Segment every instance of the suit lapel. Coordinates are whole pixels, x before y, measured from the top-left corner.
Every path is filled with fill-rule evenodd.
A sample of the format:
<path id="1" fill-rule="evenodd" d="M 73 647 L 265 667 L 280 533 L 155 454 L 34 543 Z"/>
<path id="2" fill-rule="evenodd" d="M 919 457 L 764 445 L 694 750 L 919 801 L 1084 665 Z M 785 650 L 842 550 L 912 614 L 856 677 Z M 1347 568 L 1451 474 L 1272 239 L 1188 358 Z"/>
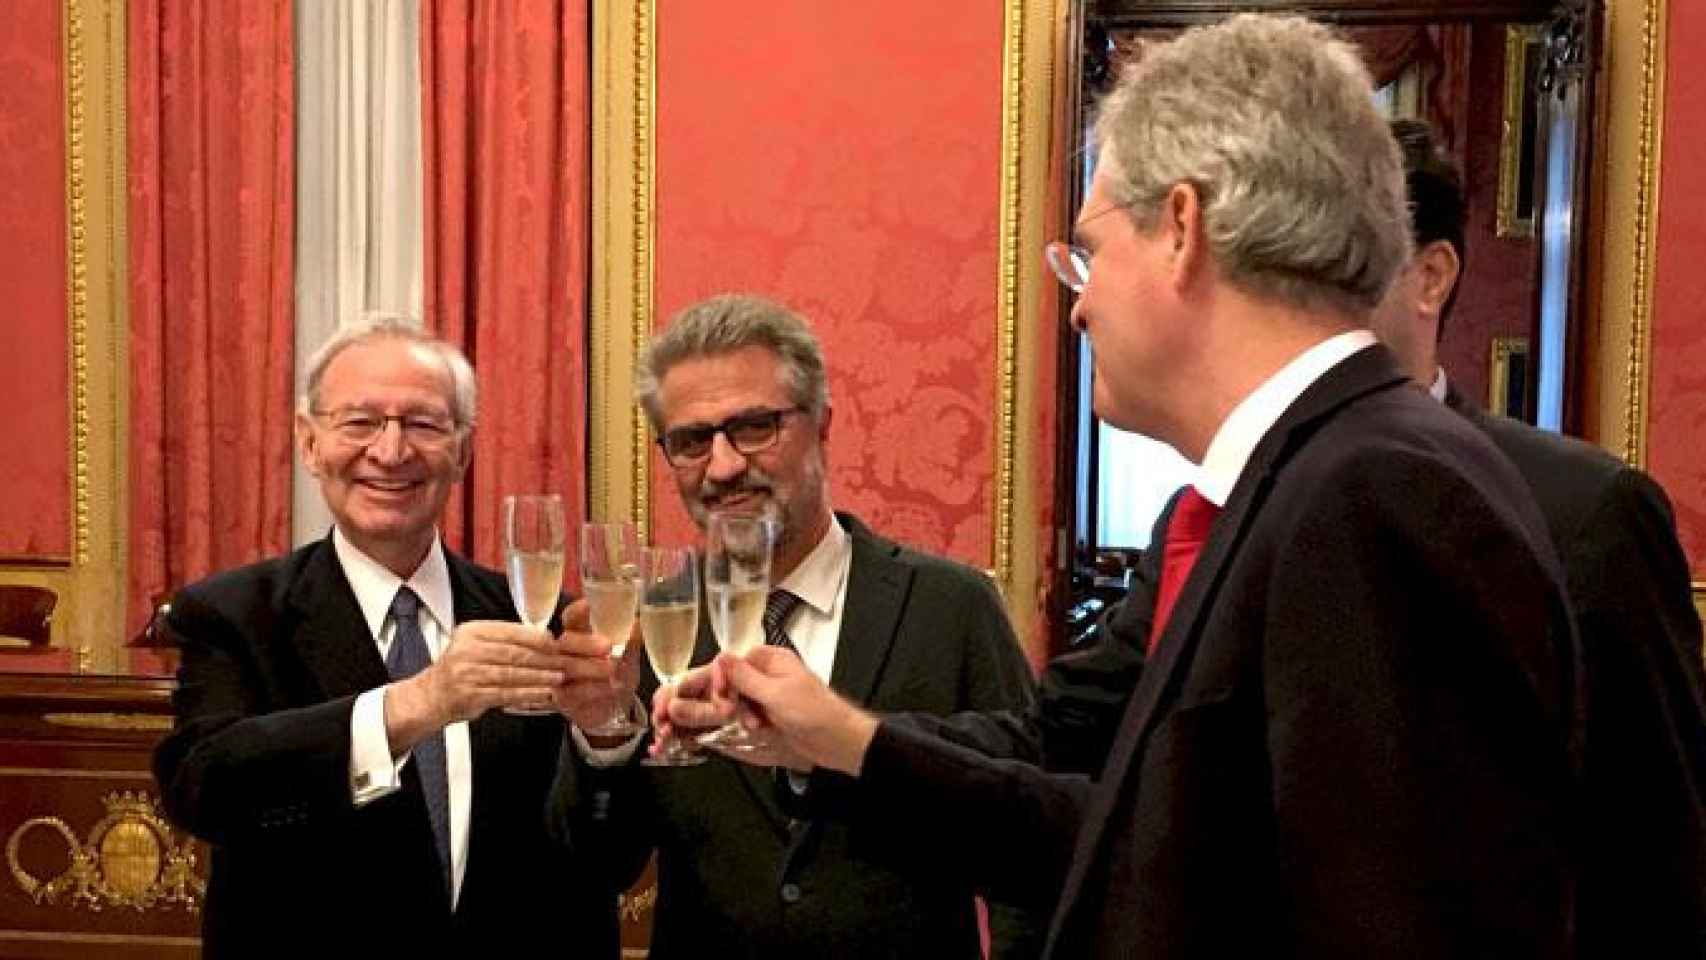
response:
<path id="1" fill-rule="evenodd" d="M 1123 719 L 1079 835 L 1076 852 L 1063 890 L 1062 911 L 1057 917 L 1049 940 L 1057 939 L 1100 844 L 1115 801 L 1131 794 L 1125 783 L 1162 708 L 1179 688 L 1195 653 L 1212 601 L 1231 561 L 1284 464 L 1327 418 L 1362 396 L 1406 382 L 1388 350 L 1378 346 L 1358 352 L 1332 368 L 1293 402 L 1256 446 L 1182 589 L 1150 663 L 1146 666 Z"/>
<path id="2" fill-rule="evenodd" d="M 852 540 L 852 555 L 843 614 L 830 681 L 833 689 L 859 704 L 870 703 L 895 639 L 913 572 L 907 566 L 893 559 L 895 548 L 875 536 L 855 518 L 845 514 L 837 514 Z"/>
<path id="3" fill-rule="evenodd" d="M 309 672 L 314 676 L 327 700 L 352 695 L 389 683 L 390 679 L 353 592 L 338 562 L 329 536 L 310 551 L 288 589 L 289 604 L 299 618 L 293 642 Z"/>

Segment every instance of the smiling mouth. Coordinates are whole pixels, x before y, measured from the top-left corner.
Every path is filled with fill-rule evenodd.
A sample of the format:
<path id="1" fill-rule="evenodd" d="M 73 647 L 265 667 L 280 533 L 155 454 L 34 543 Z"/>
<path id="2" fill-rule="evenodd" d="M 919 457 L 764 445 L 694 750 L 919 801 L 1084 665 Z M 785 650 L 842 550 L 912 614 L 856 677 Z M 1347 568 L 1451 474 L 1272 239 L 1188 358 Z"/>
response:
<path id="1" fill-rule="evenodd" d="M 712 509 L 724 509 L 752 504 L 761 501 L 765 492 L 756 490 L 742 490 L 713 497 L 706 500 L 706 506 Z"/>
<path id="2" fill-rule="evenodd" d="M 410 491 L 419 485 L 420 481 L 406 480 L 360 479 L 356 482 L 366 488 L 378 492 L 388 494 L 398 494 Z"/>

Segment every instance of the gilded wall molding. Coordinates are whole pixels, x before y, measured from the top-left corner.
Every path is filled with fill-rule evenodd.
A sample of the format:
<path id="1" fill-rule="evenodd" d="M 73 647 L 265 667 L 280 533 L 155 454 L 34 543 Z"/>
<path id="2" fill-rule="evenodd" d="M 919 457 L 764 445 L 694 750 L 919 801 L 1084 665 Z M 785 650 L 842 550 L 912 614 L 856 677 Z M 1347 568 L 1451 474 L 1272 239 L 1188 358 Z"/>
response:
<path id="1" fill-rule="evenodd" d="M 1598 314 L 1592 327 L 1588 413 L 1589 437 L 1635 466 L 1645 466 L 1651 339 L 1651 322 L 1665 79 L 1665 0 L 1643 0 L 1637 3 L 1608 3 L 1606 39 L 1602 53 L 1605 79 L 1604 132 L 1598 144 L 1604 165 L 1597 173 L 1600 201 L 1601 245 L 1590 271 L 1593 288 L 1598 290 Z"/>
<path id="2" fill-rule="evenodd" d="M 100 912 L 104 909 L 128 908 L 137 912 L 178 908 L 198 912 L 207 884 L 196 871 L 197 856 L 190 842 L 178 840 L 155 799 L 145 793 L 125 791 L 103 797 L 106 814 L 91 827 L 86 842 L 80 841 L 70 826 L 58 816 L 37 816 L 24 821 L 9 835 L 4 853 L 14 883 L 37 904 Z M 24 838 L 38 829 L 59 835 L 65 842 L 67 867 L 48 880 L 37 877 L 23 861 L 21 850 Z"/>
<path id="3" fill-rule="evenodd" d="M 124 295 L 127 270 L 125 244 L 125 12 L 123 0 L 63 0 L 61 15 L 65 160 L 63 189 L 66 203 L 67 391 L 71 548 L 66 562 L 13 561 L 0 564 L 0 582 L 45 586 L 59 597 L 53 620 L 52 646 L 72 650 L 74 669 L 85 673 L 122 671 L 125 539 L 124 442 L 127 310 Z"/>
<path id="4" fill-rule="evenodd" d="M 603 251 L 593 274 L 592 355 L 589 367 L 589 494 L 592 519 L 633 519 L 643 538 L 650 534 L 648 427 L 633 401 L 633 369 L 653 324 L 653 261 L 655 245 L 655 69 L 656 0 L 594 0 L 594 22 L 603 25 L 595 36 L 592 53 L 594 76 L 592 99 L 595 124 L 593 214 L 594 251 Z"/>

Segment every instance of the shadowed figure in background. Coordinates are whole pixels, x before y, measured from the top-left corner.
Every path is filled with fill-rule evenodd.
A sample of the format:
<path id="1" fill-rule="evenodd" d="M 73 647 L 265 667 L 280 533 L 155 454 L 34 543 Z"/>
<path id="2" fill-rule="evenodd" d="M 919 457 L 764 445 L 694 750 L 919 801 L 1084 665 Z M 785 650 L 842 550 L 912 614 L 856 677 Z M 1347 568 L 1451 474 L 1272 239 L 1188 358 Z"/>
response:
<path id="1" fill-rule="evenodd" d="M 1706 685 L 1702 676 L 1702 627 L 1693 603 L 1688 568 L 1665 493 L 1649 477 L 1597 447 L 1482 411 L 1453 388 L 1438 361 L 1438 343 L 1451 314 L 1465 262 L 1465 203 L 1460 176 L 1439 153 L 1427 123 L 1400 119 L 1391 128 L 1404 153 L 1415 251 L 1375 314 L 1372 328 L 1397 354 L 1404 369 L 1436 398 L 1480 428 L 1518 469 L 1535 496 L 1562 562 L 1574 620 L 1583 646 L 1587 681 L 1586 795 L 1580 836 L 1583 858 L 1578 903 L 1578 956 L 1623 957 L 1633 942 L 1675 945 L 1675 956 L 1706 956 Z"/>

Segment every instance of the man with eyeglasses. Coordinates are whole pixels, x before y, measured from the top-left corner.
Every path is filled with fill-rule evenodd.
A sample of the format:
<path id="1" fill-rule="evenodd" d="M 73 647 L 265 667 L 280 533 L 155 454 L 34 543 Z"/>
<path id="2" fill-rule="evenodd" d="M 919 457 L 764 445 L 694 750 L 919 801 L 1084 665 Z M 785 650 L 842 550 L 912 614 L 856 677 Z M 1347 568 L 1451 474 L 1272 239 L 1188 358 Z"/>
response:
<path id="1" fill-rule="evenodd" d="M 1402 166 L 1355 50 L 1324 28 L 1296 18 L 1240 16 L 1147 48 L 1099 111 L 1100 160 L 1070 245 L 1051 249 L 1050 264 L 1078 296 L 1071 319 L 1092 341 L 1097 412 L 1112 424 L 1165 440 L 1201 466 L 1199 480 L 1172 504 L 1150 578 L 1108 624 L 1133 653 L 1127 690 L 1108 690 L 1117 718 L 1095 748 L 1106 760 L 1087 779 L 1081 754 L 1061 773 L 1045 740 L 1045 769 L 998 749 L 1001 717 L 876 715 L 827 692 L 783 650 L 721 660 L 659 694 L 659 730 L 716 724 L 734 712 L 720 686 L 750 699 L 746 721 L 781 741 L 776 755 L 832 772 L 817 800 L 857 828 L 883 824 L 887 857 L 957 866 L 984 889 L 1053 908 L 1048 957 L 1555 957 L 1572 955 L 1583 663 L 1544 522 L 1519 474 L 1475 428 L 1424 395 L 1368 329 L 1374 309 L 1409 256 Z"/>
<path id="2" fill-rule="evenodd" d="M 468 465 L 476 410 L 473 372 L 458 349 L 388 318 L 346 327 L 313 356 L 296 422 L 297 447 L 336 520 L 329 536 L 289 554 L 211 577 L 178 592 L 165 624 L 182 648 L 175 729 L 156 750 L 155 772 L 169 817 L 213 847 L 202 944 L 206 957 L 312 956 L 330 947 L 337 956 L 444 955 L 486 952 L 492 943 L 543 941 L 571 923 L 587 955 L 616 954 L 615 899 L 547 835 L 543 812 L 564 727 L 559 715 L 514 716 L 489 707 L 547 703 L 553 688 L 578 672 L 607 684 L 610 668 L 598 658 L 572 656 L 574 637 L 559 640 L 518 625 L 504 577 L 445 550 L 435 526 L 451 490 Z"/>
<path id="3" fill-rule="evenodd" d="M 825 367 L 818 341 L 799 317 L 776 303 L 754 296 L 727 294 L 685 308 L 649 346 L 640 369 L 638 393 L 684 506 L 702 528 L 713 513 L 768 517 L 778 525 L 765 627 L 769 642 L 795 650 L 809 670 L 852 700 L 877 709 L 948 713 L 962 710 L 1023 711 L 1031 701 L 1031 676 L 989 579 L 975 570 L 886 541 L 849 514 L 832 511 L 826 461 L 832 416 Z M 806 778 L 717 760 L 689 769 L 646 767 L 567 742 L 555 799 L 568 846 L 604 857 L 615 889 L 629 884 L 655 849 L 659 882 L 650 950 L 652 957 L 977 957 L 981 946 L 972 889 L 929 870 L 896 870 L 864 855 L 868 836 L 803 812 L 812 786 Z M 995 907 L 990 920 L 996 955 L 1034 956 L 1024 916 Z M 575 830 L 586 808 L 608 806 L 611 830 Z M 717 654 L 707 618 L 701 617 L 694 661 L 704 664 Z M 647 699 L 658 683 L 648 664 L 640 691 Z"/>

